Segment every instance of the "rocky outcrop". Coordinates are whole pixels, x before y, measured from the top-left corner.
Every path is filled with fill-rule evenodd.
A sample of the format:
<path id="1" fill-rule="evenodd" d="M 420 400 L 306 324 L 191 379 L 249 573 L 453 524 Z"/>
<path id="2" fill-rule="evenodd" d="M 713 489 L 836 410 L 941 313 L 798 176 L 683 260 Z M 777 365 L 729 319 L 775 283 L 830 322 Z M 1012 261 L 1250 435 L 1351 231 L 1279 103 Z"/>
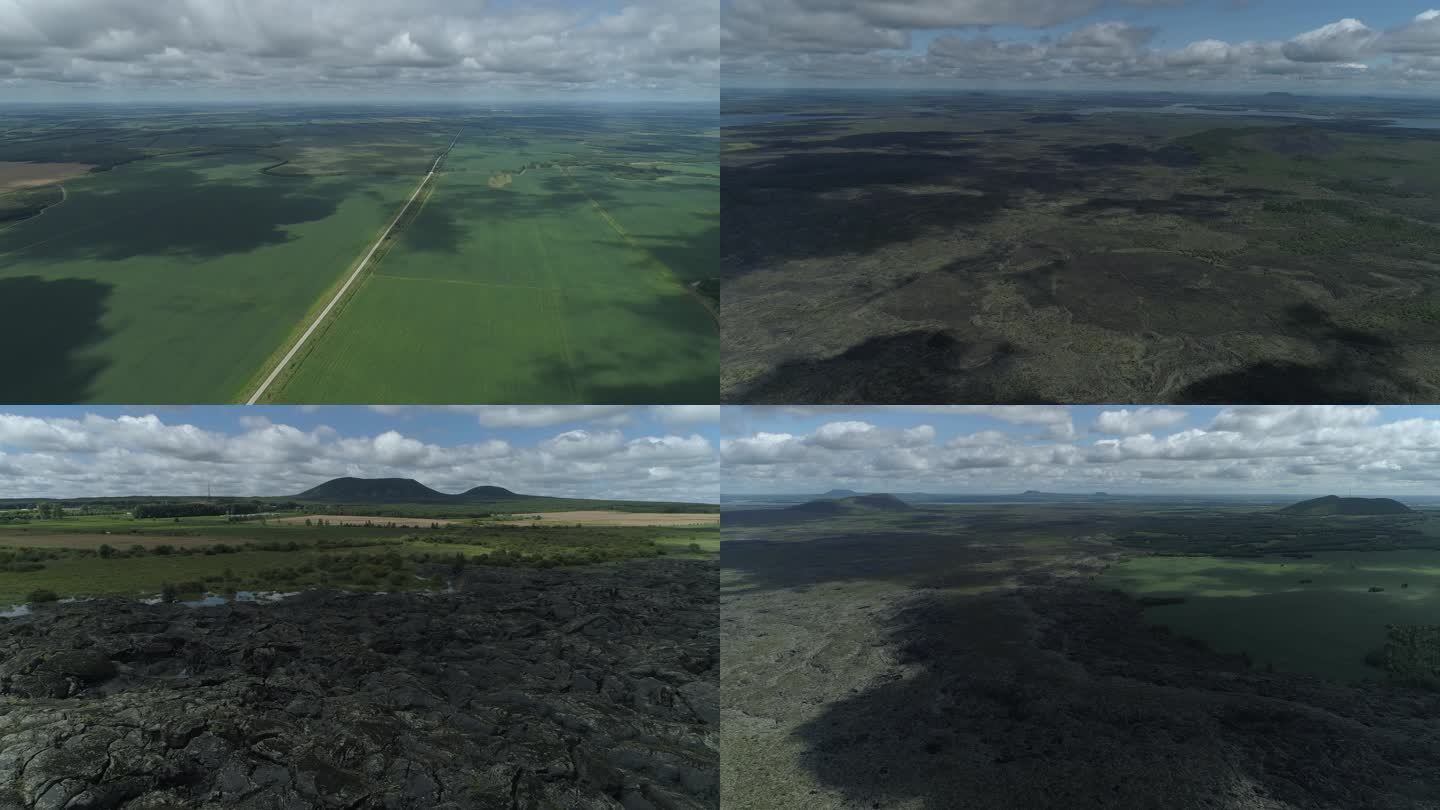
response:
<path id="1" fill-rule="evenodd" d="M 680 810 L 718 806 L 718 602 L 715 564 L 667 559 L 610 568 L 537 571 L 472 567 L 453 594 L 366 595 L 313 591 L 279 603 L 194 608 L 113 600 L 46 606 L 32 615 L 0 622 L 0 810 L 364 808 L 606 808 Z"/>

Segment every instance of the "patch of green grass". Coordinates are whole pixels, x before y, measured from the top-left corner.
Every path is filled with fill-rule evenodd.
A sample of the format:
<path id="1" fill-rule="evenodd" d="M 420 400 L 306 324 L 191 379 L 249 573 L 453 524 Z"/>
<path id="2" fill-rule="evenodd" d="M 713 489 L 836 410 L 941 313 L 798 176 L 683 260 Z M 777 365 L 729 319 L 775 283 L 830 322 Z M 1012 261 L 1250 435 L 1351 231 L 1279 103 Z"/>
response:
<path id="1" fill-rule="evenodd" d="M 1428 254 L 1440 247 L 1440 229 L 1418 223 L 1393 214 L 1379 213 L 1351 200 L 1337 199 L 1302 199 L 1290 201 L 1273 201 L 1265 203 L 1263 209 L 1287 235 L 1278 240 L 1279 247 L 1297 255 L 1330 255 L 1380 245 L 1390 255 L 1415 254 Z"/>
<path id="2" fill-rule="evenodd" d="M 667 556 L 701 559 L 708 559 L 718 555 L 720 551 L 720 537 L 718 532 L 714 532 L 711 536 L 700 536 L 690 535 L 661 538 L 655 541 L 657 545 L 667 550 Z"/>
<path id="3" fill-rule="evenodd" d="M 1146 616 L 1179 634 L 1202 639 L 1221 652 L 1246 652 L 1258 663 L 1344 681 L 1379 677 L 1380 672 L 1365 663 L 1365 655 L 1382 644 L 1389 624 L 1440 623 L 1440 551 L 1320 552 L 1305 560 L 1274 557 L 1241 560 L 1215 557 L 1144 557 L 1114 566 L 1096 582 L 1102 587 L 1116 587 L 1138 596 L 1186 598 L 1183 603 L 1151 607 Z"/>
<path id="4" fill-rule="evenodd" d="M 50 590 L 62 596 L 136 596 L 160 593 L 162 583 L 199 580 L 231 570 L 242 579 L 257 577 L 262 570 L 284 568 L 295 564 L 300 556 L 284 552 L 245 552 L 231 555 L 157 556 L 107 559 L 79 557 L 50 561 L 42 571 L 20 574 L 0 573 L 0 604 L 24 602 L 33 590 Z"/>

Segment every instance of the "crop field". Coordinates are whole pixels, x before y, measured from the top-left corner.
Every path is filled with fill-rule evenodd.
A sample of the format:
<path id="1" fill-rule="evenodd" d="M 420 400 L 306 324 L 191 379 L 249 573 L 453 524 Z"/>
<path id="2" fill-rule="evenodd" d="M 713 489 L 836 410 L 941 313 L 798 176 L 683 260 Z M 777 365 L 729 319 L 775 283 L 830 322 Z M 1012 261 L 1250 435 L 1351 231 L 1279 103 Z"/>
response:
<path id="1" fill-rule="evenodd" d="M 468 133 L 379 252 L 379 257 L 264 396 L 264 401 L 466 402 L 561 401 L 673 402 L 712 401 L 719 342 L 714 318 L 718 205 L 714 113 L 497 113 L 457 108 L 218 108 L 52 111 L 37 108 L 0 109 L 8 137 L 0 147 L 0 342 L 31 347 L 12 359 L 0 396 L 6 402 L 227 402 L 247 399 L 339 290 L 458 132 Z M 661 134 L 632 137 L 636 116 Z"/>
<path id="2" fill-rule="evenodd" d="M 153 402 L 220 402 L 238 400 L 256 372 L 392 216 L 443 139 L 450 122 L 352 120 L 313 110 L 105 110 L 85 113 L 0 112 L 10 131 L 0 150 L 0 161 L 92 165 L 91 173 L 65 177 L 60 184 L 0 194 L 0 211 L 9 211 L 0 228 L 0 342 L 31 347 L 13 358 L 0 395 L 6 402 L 140 401 Z"/>
<path id="3" fill-rule="evenodd" d="M 732 402 L 1425 402 L 1440 394 L 1440 291 L 1433 254 L 1440 243 L 1440 206 L 1436 205 L 1440 131 L 1390 125 L 1404 102 L 1235 97 L 1247 115 L 1166 114 L 1179 102 L 1196 111 L 1231 99 L 1063 94 L 1053 98 L 945 95 L 852 98 L 814 94 L 728 96 L 725 105 L 723 396 Z M 1314 112 L 1324 121 L 1276 117 Z"/>
<path id="4" fill-rule="evenodd" d="M 719 337 L 707 292 L 713 288 L 718 234 L 718 172 L 711 140 L 672 135 L 653 147 L 676 162 L 637 161 L 623 140 L 607 132 L 618 123 L 558 120 L 520 117 L 507 125 L 467 126 L 416 212 L 302 356 L 292 364 L 272 398 L 299 401 L 570 402 L 652 402 L 713 401 Z"/>

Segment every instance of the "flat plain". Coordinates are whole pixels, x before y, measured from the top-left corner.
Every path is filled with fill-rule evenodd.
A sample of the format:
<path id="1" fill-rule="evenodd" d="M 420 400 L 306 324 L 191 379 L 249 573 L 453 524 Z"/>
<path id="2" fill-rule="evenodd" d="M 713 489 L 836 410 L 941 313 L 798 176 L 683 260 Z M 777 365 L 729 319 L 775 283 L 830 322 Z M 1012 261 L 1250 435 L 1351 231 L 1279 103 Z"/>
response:
<path id="1" fill-rule="evenodd" d="M 364 519 L 349 515 L 278 514 L 272 519 L 235 522 L 222 516 L 134 519 L 118 514 L 80 515 L 21 523 L 0 523 L 0 610 L 31 601 L 35 592 L 48 590 L 60 598 L 114 596 L 135 599 L 160 595 L 168 583 L 190 600 L 208 593 L 224 597 L 239 591 L 295 591 L 306 589 L 420 591 L 444 588 L 436 572 L 462 570 L 466 564 L 545 568 L 614 562 L 661 556 L 713 560 L 719 548 L 716 523 L 676 525 L 645 522 L 581 526 L 574 523 L 509 525 L 483 520 L 426 519 L 397 506 L 387 515 Z"/>
<path id="2" fill-rule="evenodd" d="M 727 508 L 722 517 L 722 785 L 727 807 L 910 808 L 1090 807 L 1429 808 L 1440 802 L 1440 784 L 1429 765 L 1440 755 L 1440 694 L 1433 686 L 1434 639 L 1423 629 L 1440 625 L 1440 606 L 1433 597 L 1440 547 L 1435 513 L 1349 518 L 1276 514 L 1276 505 L 1170 503 L 1162 499 L 1097 498 L 1090 503 L 1033 500 L 1027 503 L 870 505 L 849 500 L 838 507 Z"/>
<path id="3" fill-rule="evenodd" d="M 1268 95 L 907 93 L 735 91 L 722 99 L 724 189 L 722 397 L 731 402 L 1420 402 L 1440 396 L 1440 324 L 1435 249 L 1440 243 L 1435 170 L 1440 155 L 1440 107 L 1425 101 Z"/>
<path id="4" fill-rule="evenodd" d="M 715 401 L 718 173 L 714 108 L 551 107 L 496 110 L 468 107 L 64 107 L 8 106 L 0 114 L 8 134 L 0 150 L 0 340 L 32 348 L 14 359 L 0 395 L 7 402 L 139 401 L 168 402 L 289 401 L 438 402 Z M 403 209 L 401 220 L 353 286 L 268 388 L 260 386 Z M 462 137 L 429 182 L 420 183 L 457 135 Z"/>

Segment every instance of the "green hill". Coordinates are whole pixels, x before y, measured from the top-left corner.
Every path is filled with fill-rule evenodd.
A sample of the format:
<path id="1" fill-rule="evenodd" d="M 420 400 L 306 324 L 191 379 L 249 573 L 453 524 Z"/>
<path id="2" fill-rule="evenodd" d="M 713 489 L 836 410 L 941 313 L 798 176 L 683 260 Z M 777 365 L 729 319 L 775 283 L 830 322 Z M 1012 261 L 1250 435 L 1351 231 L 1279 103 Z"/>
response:
<path id="1" fill-rule="evenodd" d="M 1389 515 L 1410 513 L 1414 511 L 1398 501 L 1386 498 L 1344 498 L 1331 495 L 1304 501 L 1283 508 L 1277 511 L 1288 514 L 1319 516 L 1336 515 Z"/>
<path id="2" fill-rule="evenodd" d="M 894 495 L 886 494 L 872 494 L 833 499 L 819 499 L 778 509 L 740 510 L 722 513 L 722 524 L 735 526 L 748 525 L 778 525 L 837 516 L 847 516 L 878 512 L 895 512 L 914 511 L 914 507 Z"/>
<path id="3" fill-rule="evenodd" d="M 325 504 L 333 514 L 338 506 L 374 515 L 477 516 L 495 513 L 546 512 L 589 510 L 611 510 L 631 512 L 716 512 L 719 508 L 713 504 L 658 502 L 573 498 L 521 494 L 502 487 L 490 485 L 477 486 L 458 494 L 442 493 L 409 478 L 366 479 L 346 477 L 332 480 L 294 496 L 292 500 L 305 504 Z"/>
<path id="4" fill-rule="evenodd" d="M 418 503 L 432 501 L 454 501 L 458 496 L 448 495 L 428 487 L 412 479 L 398 478 L 367 479 L 342 477 L 327 482 L 294 496 L 296 500 L 318 502 L 364 503 L 370 502 L 389 503 Z"/>
<path id="5" fill-rule="evenodd" d="M 470 489 L 458 496 L 467 500 L 479 501 L 511 498 L 520 497 L 512 491 L 497 486 L 478 486 Z"/>
<path id="6" fill-rule="evenodd" d="M 846 514 L 867 511 L 909 511 L 914 508 L 893 494 L 872 494 L 870 495 L 856 495 L 835 499 L 826 499 L 816 500 L 789 507 L 784 511 L 812 514 Z"/>

